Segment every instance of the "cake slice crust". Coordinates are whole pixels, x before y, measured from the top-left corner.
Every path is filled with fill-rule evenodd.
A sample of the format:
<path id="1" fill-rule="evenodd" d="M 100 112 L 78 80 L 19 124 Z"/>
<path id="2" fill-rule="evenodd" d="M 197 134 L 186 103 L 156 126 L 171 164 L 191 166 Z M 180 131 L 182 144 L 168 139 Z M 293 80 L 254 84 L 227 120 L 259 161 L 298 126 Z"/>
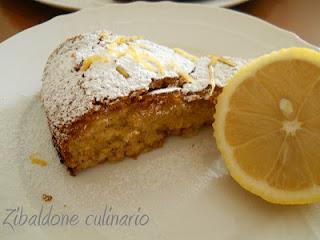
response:
<path id="1" fill-rule="evenodd" d="M 213 115 L 216 96 L 214 96 L 209 100 L 200 99 L 190 102 L 185 101 L 179 92 L 173 92 L 169 94 L 159 94 L 155 96 L 149 95 L 144 96 L 140 99 L 130 99 L 130 102 L 117 103 L 118 107 L 110 111 L 99 111 L 84 117 L 76 126 L 74 132 L 66 143 L 63 148 L 59 150 L 65 157 L 64 162 L 71 174 L 75 175 L 81 170 L 108 161 L 119 161 L 126 157 L 136 158 L 139 154 L 162 146 L 166 137 L 170 135 L 194 135 L 202 126 L 211 124 Z"/>
<path id="2" fill-rule="evenodd" d="M 246 61 L 235 58 L 222 58 L 211 56 L 198 58 L 179 49 L 171 49 L 137 37 L 127 37 L 115 35 L 104 31 L 99 31 L 74 37 L 64 42 L 51 54 L 46 65 L 43 77 L 42 94 L 43 103 L 53 137 L 53 141 L 62 162 L 73 175 L 85 169 L 106 161 L 118 161 L 126 157 L 136 158 L 139 154 L 161 146 L 168 135 L 186 135 L 194 133 L 202 126 L 212 123 L 216 98 L 225 83 Z"/>

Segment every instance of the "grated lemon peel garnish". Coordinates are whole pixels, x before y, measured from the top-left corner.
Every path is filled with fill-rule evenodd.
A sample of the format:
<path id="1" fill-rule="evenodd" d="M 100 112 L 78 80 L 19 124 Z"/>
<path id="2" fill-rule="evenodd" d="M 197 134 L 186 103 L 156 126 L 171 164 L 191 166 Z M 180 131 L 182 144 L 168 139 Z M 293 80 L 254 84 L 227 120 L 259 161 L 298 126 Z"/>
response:
<path id="1" fill-rule="evenodd" d="M 182 79 L 184 79 L 186 83 L 191 83 L 193 80 L 193 78 L 187 73 L 183 71 L 175 64 L 171 61 L 168 66 L 180 76 L 184 78 Z"/>
<path id="2" fill-rule="evenodd" d="M 105 39 L 111 34 L 107 32 L 102 32 L 99 34 L 99 38 L 104 39 Z"/>
<path id="3" fill-rule="evenodd" d="M 157 71 L 157 68 L 149 63 L 147 62 L 142 62 L 141 64 L 148 70 L 153 72 Z"/>
<path id="4" fill-rule="evenodd" d="M 138 63 L 140 63 L 141 59 L 140 55 L 138 53 L 134 47 L 135 46 L 129 45 L 127 51 L 128 49 L 128 52 L 134 60 Z"/>
<path id="5" fill-rule="evenodd" d="M 128 44 L 134 41 L 141 39 L 143 39 L 143 37 L 141 36 L 130 36 L 132 37 L 119 36 L 119 37 L 107 45 L 107 49 L 108 48 L 114 49 L 116 46 L 124 44 Z"/>
<path id="6" fill-rule="evenodd" d="M 210 62 L 208 65 L 208 69 L 209 77 L 211 84 L 212 88 L 211 91 L 211 95 L 214 90 L 215 85 L 214 72 L 214 66 L 219 62 L 223 63 L 224 64 L 228 65 L 232 67 L 236 67 L 236 64 L 230 60 L 227 59 L 220 56 L 212 55 L 207 56 L 209 57 L 211 61 Z"/>
<path id="7" fill-rule="evenodd" d="M 93 55 L 89 57 L 84 60 L 83 62 L 80 70 L 83 71 L 85 71 L 89 69 L 92 63 L 97 62 L 103 62 L 107 63 L 111 60 L 109 58 L 101 56 L 95 55 Z"/>
<path id="8" fill-rule="evenodd" d="M 214 71 L 213 65 L 211 64 L 208 65 L 209 80 L 211 84 L 210 96 L 213 92 L 215 87 Z"/>
<path id="9" fill-rule="evenodd" d="M 209 57 L 213 62 L 215 58 L 218 63 L 218 61 L 222 63 L 223 63 L 232 67 L 236 67 L 236 64 L 232 61 L 220 56 L 213 55 L 209 55 Z"/>
<path id="10" fill-rule="evenodd" d="M 143 59 L 148 61 L 154 64 L 158 69 L 160 74 L 163 75 L 165 74 L 165 70 L 162 64 L 155 58 L 147 54 L 141 54 L 141 55 Z"/>
<path id="11" fill-rule="evenodd" d="M 117 72 L 121 74 L 123 77 L 127 79 L 128 77 L 129 79 L 129 74 L 127 72 L 123 67 L 119 66 L 116 67 Z"/>
<path id="12" fill-rule="evenodd" d="M 131 42 L 145 38 L 142 36 L 129 36 L 131 37 L 127 37 L 127 42 Z"/>
<path id="13" fill-rule="evenodd" d="M 165 70 L 161 64 L 157 59 L 152 57 L 147 54 L 140 54 L 132 44 L 128 44 L 128 48 L 122 52 L 116 51 L 114 48 L 116 47 L 115 43 L 116 44 L 124 41 L 120 40 L 116 43 L 114 42 L 110 44 L 109 43 L 108 49 L 110 54 L 115 56 L 119 58 L 127 54 L 131 56 L 134 61 L 138 63 L 143 65 L 147 70 L 154 72 L 158 69 L 159 69 L 160 74 L 164 75 Z M 135 39 L 133 36 L 130 40 Z M 156 67 L 152 66 L 153 63 Z M 146 60 L 148 61 L 143 61 Z"/>
<path id="14" fill-rule="evenodd" d="M 130 55 L 134 61 L 144 66 L 148 70 L 154 72 L 159 71 L 159 74 L 164 75 L 166 70 L 159 60 L 145 53 L 139 53 L 133 44 L 130 44 L 134 41 L 143 38 L 140 36 L 136 36 L 128 37 L 120 36 L 112 42 L 107 45 L 107 50 L 108 48 L 110 54 L 118 58 L 126 55 Z M 174 48 L 173 51 L 182 56 L 194 62 L 198 60 L 198 57 L 195 56 L 179 48 Z M 193 80 L 191 76 L 180 69 L 176 65 L 174 68 L 178 75 L 182 76 L 186 82 L 192 82 Z M 127 49 L 123 51 L 116 51 L 115 48 L 122 44 L 127 44 Z M 151 50 L 148 46 L 142 43 L 137 43 L 136 46 L 146 50 Z M 117 69 L 118 72 L 127 78 L 129 74 L 123 69 L 119 70 Z"/>
<path id="15" fill-rule="evenodd" d="M 155 58 L 145 53 L 139 53 L 135 47 L 131 43 L 136 40 L 144 38 L 140 36 L 134 36 L 128 37 L 120 36 L 112 42 L 106 46 L 109 51 L 109 55 L 110 54 L 118 58 L 119 58 L 128 54 L 132 57 L 134 61 L 138 63 L 143 65 L 147 70 L 154 72 L 158 70 L 161 75 L 165 75 L 165 70 L 163 66 L 158 59 Z M 118 51 L 115 50 L 116 47 L 122 44 L 126 44 L 128 45 L 127 49 L 122 52 Z M 139 43 L 135 45 L 146 50 L 150 50 L 149 49 L 146 45 L 142 43 Z M 117 71 L 125 76 L 129 75 L 128 74 L 127 72 L 123 71 L 125 69 L 119 70 L 117 68 Z M 185 53 L 183 54 L 187 54 L 189 58 L 196 58 L 190 54 Z"/>
<path id="16" fill-rule="evenodd" d="M 29 157 L 30 161 L 31 159 L 32 164 L 34 164 L 38 165 L 42 167 L 46 167 L 48 165 L 47 161 L 46 161 L 40 158 L 42 157 L 38 156 L 40 155 L 36 153 L 32 153 Z"/>
<path id="17" fill-rule="evenodd" d="M 134 61 L 141 64 L 147 69 L 154 72 L 158 69 L 160 74 L 163 75 L 165 74 L 165 70 L 161 63 L 155 58 L 145 53 L 139 53 L 134 46 L 135 45 L 129 44 L 127 50 L 120 55 L 123 55 L 128 54 L 132 57 Z M 153 66 L 154 64 L 156 67 L 156 68 Z"/>
<path id="18" fill-rule="evenodd" d="M 214 90 L 215 86 L 214 71 L 214 67 L 217 63 L 219 61 L 219 57 L 217 56 L 211 55 L 210 58 L 211 60 L 209 64 L 208 65 L 209 80 L 211 83 L 212 88 L 211 89 L 210 93 L 211 95 Z"/>
<path id="19" fill-rule="evenodd" d="M 116 39 L 115 39 L 113 43 L 115 43 L 117 45 L 126 44 L 127 42 L 127 41 L 126 37 L 122 36 L 120 36 Z"/>
<path id="20" fill-rule="evenodd" d="M 193 80 L 193 79 L 188 73 L 181 71 L 177 71 L 178 75 L 182 76 L 185 80 L 187 83 L 191 83 Z"/>
<path id="21" fill-rule="evenodd" d="M 146 44 L 142 43 L 138 43 L 137 45 L 136 43 L 137 46 L 145 50 L 149 50 L 148 51 L 150 50 L 150 46 L 149 48 Z"/>
<path id="22" fill-rule="evenodd" d="M 178 54 L 185 57 L 186 58 L 192 61 L 192 62 L 196 62 L 198 59 L 199 58 L 179 48 L 173 48 L 173 51 Z"/>
<path id="23" fill-rule="evenodd" d="M 119 58 L 120 58 L 126 55 L 127 53 L 127 51 L 121 51 L 123 52 L 112 49 L 109 49 L 109 54 L 111 54 L 111 55 L 116 57 Z"/>

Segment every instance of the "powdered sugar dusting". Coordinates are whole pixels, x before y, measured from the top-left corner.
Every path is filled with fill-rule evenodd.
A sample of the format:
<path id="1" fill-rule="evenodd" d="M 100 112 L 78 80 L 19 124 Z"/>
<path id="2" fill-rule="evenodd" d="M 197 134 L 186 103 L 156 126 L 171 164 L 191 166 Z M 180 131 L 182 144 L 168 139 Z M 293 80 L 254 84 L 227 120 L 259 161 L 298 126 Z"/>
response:
<path id="1" fill-rule="evenodd" d="M 211 61 L 208 57 L 201 57 L 195 64 L 194 72 L 192 74 L 191 72 L 191 77 L 195 80 L 191 82 L 184 85 L 183 88 L 182 92 L 184 93 L 193 92 L 199 91 L 199 89 L 204 89 L 209 85 L 210 81 L 209 70 L 212 71 L 212 69 L 209 69 L 208 66 Z"/>
<path id="2" fill-rule="evenodd" d="M 9 166 L 8 179 L 9 181 L 15 172 L 20 179 L 14 182 L 8 181 L 8 189 L 15 190 L 14 185 L 20 184 L 19 192 L 27 198 L 30 203 L 36 207 L 42 204 L 41 197 L 43 193 L 48 193 L 53 196 L 53 202 L 56 208 L 68 208 L 91 211 L 103 209 L 106 204 L 121 208 L 151 207 L 155 203 L 154 199 L 158 193 L 166 195 L 172 191 L 184 198 L 193 193 L 199 182 L 198 177 L 209 171 L 219 171 L 216 167 L 212 165 L 212 160 L 218 158 L 218 153 L 214 147 L 214 141 L 211 128 L 202 130 L 199 135 L 192 138 L 173 137 L 167 140 L 170 142 L 161 149 L 157 149 L 149 153 L 141 155 L 137 161 L 131 160 L 122 161 L 117 164 L 104 164 L 83 172 L 75 177 L 70 176 L 61 163 L 51 142 L 51 135 L 47 127 L 47 121 L 40 101 L 33 97 L 23 98 L 19 107 L 5 112 L 1 111 L 2 115 L 1 122 L 10 124 L 10 128 L 2 127 L 4 136 L 11 137 L 1 139 L 1 141 L 10 140 L 10 147 L 6 143 L 6 148 L 2 148 L 4 156 L 8 156 L 3 167 Z M 43 168 L 33 164 L 28 158 L 29 154 L 37 152 L 48 163 L 47 167 Z M 217 172 L 216 179 L 223 176 Z M 11 126 L 13 122 L 16 122 L 13 129 Z M 1 174 L 7 174 L 3 170 Z M 174 181 L 174 185 L 170 184 Z"/>
<path id="3" fill-rule="evenodd" d="M 236 65 L 233 67 L 218 61 L 214 68 L 214 76 L 216 85 L 222 87 L 226 85 L 228 80 L 232 77 L 235 72 L 239 71 L 241 67 L 248 63 L 248 61 L 244 59 L 233 57 L 223 57 L 226 59 L 230 61 Z"/>
<path id="4" fill-rule="evenodd" d="M 158 89 L 150 92 L 149 94 L 152 95 L 164 93 L 168 93 L 176 91 L 180 91 L 182 89 L 178 87 L 167 87 L 169 88 Z"/>
<path id="5" fill-rule="evenodd" d="M 254 223 L 258 226 L 266 226 L 272 218 L 289 226 L 297 226 L 297 235 L 315 237 L 313 230 L 319 225 L 319 210 L 316 206 L 293 208 L 276 207 L 259 200 L 240 188 L 227 173 L 215 146 L 211 128 L 204 129 L 200 134 L 191 138 L 172 137 L 164 147 L 140 156 L 137 161 L 123 161 L 117 164 L 104 164 L 83 172 L 75 177 L 70 176 L 63 168 L 51 143 L 51 137 L 47 127 L 46 118 L 39 100 L 27 97 L 15 105 L 5 109 L 0 107 L 0 127 L 1 131 L 0 146 L 3 157 L 0 170 L 2 181 L 0 199 L 4 210 L 0 212 L 0 218 L 4 220 L 8 213 L 5 209 L 23 206 L 25 213 L 38 213 L 42 205 L 48 206 L 53 205 L 55 213 L 75 213 L 83 217 L 92 214 L 100 216 L 106 205 L 112 206 L 115 212 L 125 214 L 135 213 L 137 208 L 141 207 L 142 211 L 150 216 L 150 223 L 142 228 L 94 227 L 79 224 L 79 228 L 87 230 L 93 230 L 88 237 L 97 236 L 101 238 L 98 233 L 104 234 L 106 239 L 168 239 L 167 234 L 171 236 L 173 226 L 183 235 L 188 227 L 195 226 L 197 231 L 204 232 L 203 225 L 208 231 L 218 224 L 217 231 L 222 227 L 232 223 L 233 234 L 237 234 L 241 228 L 250 229 Z M 15 228 L 23 235 L 32 229 L 32 234 L 38 230 L 53 235 L 55 229 L 59 230 L 67 240 L 78 234 L 84 234 L 73 226 L 69 233 L 68 227 L 58 227 L 42 228 L 26 225 Z M 48 161 L 48 168 L 42 168 L 31 163 L 27 156 L 33 152 L 38 152 L 42 158 Z M 44 192 L 51 194 L 54 198 L 50 204 L 42 202 L 41 197 Z M 4 226 L 1 230 L 2 235 L 12 236 L 12 230 Z M 234 219 L 250 219 L 239 227 L 239 222 Z M 287 236 L 282 227 L 278 232 Z M 191 223 L 182 221 L 181 219 L 191 220 Z M 255 211 L 247 211 L 253 207 Z"/>
<path id="6" fill-rule="evenodd" d="M 217 85 L 224 84 L 243 63 L 242 60 L 233 59 L 238 64 L 235 68 L 219 62 L 213 71 L 214 80 L 210 79 L 208 65 L 211 60 L 207 57 L 202 57 L 196 63 L 169 48 L 159 45 L 147 40 L 132 37 L 126 38 L 103 31 L 98 31 L 91 33 L 83 34 L 67 40 L 56 49 L 49 58 L 43 76 L 42 96 L 46 112 L 54 134 L 58 140 L 63 137 L 60 128 L 65 125 L 73 122 L 90 110 L 99 110 L 101 106 L 94 105 L 95 100 L 107 103 L 120 97 L 128 96 L 132 92 L 139 90 L 148 91 L 151 82 L 167 77 L 171 78 L 178 77 L 180 73 L 171 67 L 173 63 L 180 71 L 195 80 L 185 84 L 179 89 L 190 100 L 190 93 L 197 93 L 210 86 L 214 87 L 214 81 L 217 77 Z M 93 61 L 86 70 L 80 70 L 85 60 L 93 56 L 105 57 L 105 61 Z M 120 66 L 129 76 L 125 78 L 116 68 Z M 138 61 L 142 56 L 145 62 Z M 130 38 L 129 43 L 124 40 Z M 167 90 L 159 91 L 161 94 Z"/>

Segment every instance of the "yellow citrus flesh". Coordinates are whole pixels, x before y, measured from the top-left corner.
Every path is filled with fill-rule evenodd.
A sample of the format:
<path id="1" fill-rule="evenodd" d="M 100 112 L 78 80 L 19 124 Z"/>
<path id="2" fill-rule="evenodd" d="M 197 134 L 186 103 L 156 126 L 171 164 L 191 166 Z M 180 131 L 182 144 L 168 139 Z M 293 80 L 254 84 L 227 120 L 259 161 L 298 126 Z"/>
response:
<path id="1" fill-rule="evenodd" d="M 214 132 L 219 149 L 233 178 L 244 188 L 270 202 L 281 204 L 306 204 L 320 200 L 320 53 L 309 49 L 297 48 L 289 48 L 263 56 L 251 62 L 237 73 L 219 96 L 215 115 Z"/>

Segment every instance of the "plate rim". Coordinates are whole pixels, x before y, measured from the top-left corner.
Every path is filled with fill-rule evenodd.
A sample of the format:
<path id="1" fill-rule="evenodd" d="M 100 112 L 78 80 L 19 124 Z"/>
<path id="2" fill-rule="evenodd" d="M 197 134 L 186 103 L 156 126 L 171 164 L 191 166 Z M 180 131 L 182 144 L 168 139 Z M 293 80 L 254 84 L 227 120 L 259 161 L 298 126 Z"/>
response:
<path id="1" fill-rule="evenodd" d="M 74 5 L 65 5 L 67 4 L 53 2 L 49 0 L 33 0 L 33 1 L 53 7 L 69 11 L 76 11 L 84 9 L 87 9 L 80 6 Z M 202 5 L 216 7 L 220 7 L 229 8 L 252 0 L 230 0 L 230 2 L 222 3 L 216 3 L 208 4 L 204 3 L 199 5 Z M 110 2 L 107 2 L 100 7 L 103 7 L 110 4 L 121 4 L 119 3 L 108 0 Z M 183 4 L 187 3 L 188 4 L 200 4 L 198 3 L 194 3 L 181 2 L 183 3 L 176 2 L 172 2 L 174 3 Z M 138 1 L 137 2 L 147 2 L 147 0 Z M 131 3 L 135 3 L 136 2 L 131 2 Z M 88 7 L 91 8 L 93 7 Z"/>
<path id="2" fill-rule="evenodd" d="M 189 3 L 179 3 L 165 0 L 167 1 L 163 1 L 154 3 L 145 1 L 140 1 L 125 3 L 118 3 L 106 4 L 105 6 L 93 8 L 85 8 L 78 11 L 72 12 L 68 12 L 54 17 L 44 22 L 23 30 L 17 33 L 5 40 L 0 43 L 0 48 L 25 33 L 36 30 L 43 27 L 56 21 L 60 21 L 61 18 L 68 18 L 72 17 L 76 15 L 85 15 L 90 12 L 106 10 L 110 8 L 135 7 L 152 7 L 156 8 L 158 6 L 162 7 L 168 5 L 167 7 L 192 8 L 200 8 L 211 9 L 215 11 L 227 12 L 227 14 L 233 14 L 239 17 L 250 19 L 250 21 L 255 21 L 261 24 L 270 29 L 274 30 L 300 42 L 309 47 L 320 51 L 320 47 L 316 45 L 305 40 L 296 33 L 286 29 L 282 28 L 255 16 L 251 15 L 231 9 L 227 8 L 222 8 L 208 5 Z M 39 1 L 35 0 L 33 1 Z"/>
<path id="3" fill-rule="evenodd" d="M 25 37 L 30 37 L 31 34 L 38 33 L 44 28 L 48 28 L 49 25 L 53 23 L 56 24 L 61 24 L 62 20 L 65 21 L 75 16 L 75 14 L 82 15 L 89 15 L 97 11 L 103 11 L 112 9 L 120 7 L 121 8 L 130 7 L 133 5 L 136 7 L 140 7 L 151 6 L 151 4 L 154 9 L 161 5 L 163 7 L 168 5 L 181 8 L 182 7 L 190 9 L 197 8 L 200 10 L 206 8 L 212 9 L 213 13 L 215 11 L 223 12 L 226 14 L 235 14 L 243 17 L 244 18 L 250 18 L 250 21 L 258 21 L 262 27 L 262 25 L 269 28 L 278 33 L 282 33 L 282 36 L 287 36 L 288 40 L 296 39 L 296 41 L 306 44 L 306 46 L 312 47 L 313 45 L 302 39 L 296 34 L 273 25 L 265 21 L 252 16 L 235 11 L 223 8 L 217 8 L 210 6 L 198 4 L 181 4 L 169 2 L 156 3 L 158 4 L 153 3 L 137 2 L 139 3 L 117 4 L 111 4 L 98 9 L 96 8 L 88 9 L 84 9 L 75 13 L 70 13 L 58 16 L 48 21 L 38 25 L 25 30 L 17 34 L 0 44 L 0 51 L 5 50 L 6 46 L 11 47 L 16 44 L 15 40 L 20 40 Z M 4 81 L 11 80 L 8 79 Z M 1 162 L 0 165 L 1 168 Z"/>

